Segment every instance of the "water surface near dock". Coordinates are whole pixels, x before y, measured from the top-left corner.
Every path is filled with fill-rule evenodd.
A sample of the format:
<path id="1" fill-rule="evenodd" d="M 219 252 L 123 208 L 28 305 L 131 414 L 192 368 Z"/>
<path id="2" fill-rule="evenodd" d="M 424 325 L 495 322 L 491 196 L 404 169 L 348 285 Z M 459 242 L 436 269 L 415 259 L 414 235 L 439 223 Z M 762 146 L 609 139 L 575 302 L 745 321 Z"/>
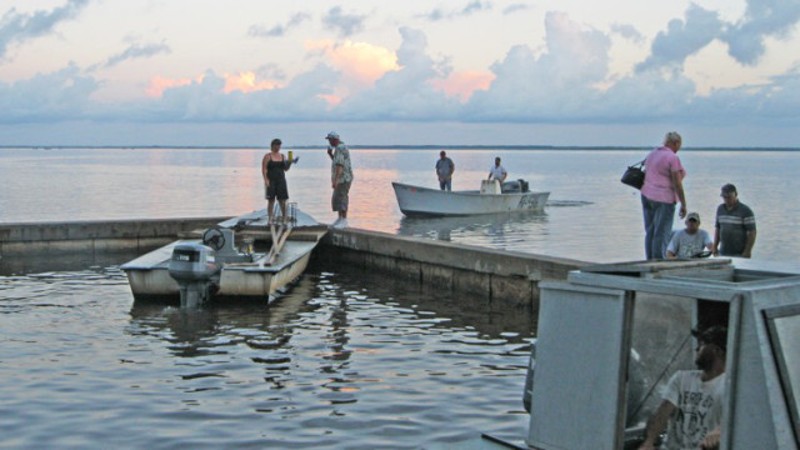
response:
<path id="1" fill-rule="evenodd" d="M 3 419 L 0 446 L 20 448 L 74 447 L 165 448 L 435 448 L 474 438 L 480 431 L 516 437 L 528 424 L 520 399 L 532 330 L 531 314 L 496 314 L 484 309 L 482 300 L 430 289 L 357 270 L 316 265 L 289 294 L 272 306 L 240 306 L 187 311 L 151 304 L 134 304 L 124 275 L 113 267 L 79 272 L 55 272 L 0 278 L 0 327 L 3 331 L 0 349 L 0 415 Z"/>

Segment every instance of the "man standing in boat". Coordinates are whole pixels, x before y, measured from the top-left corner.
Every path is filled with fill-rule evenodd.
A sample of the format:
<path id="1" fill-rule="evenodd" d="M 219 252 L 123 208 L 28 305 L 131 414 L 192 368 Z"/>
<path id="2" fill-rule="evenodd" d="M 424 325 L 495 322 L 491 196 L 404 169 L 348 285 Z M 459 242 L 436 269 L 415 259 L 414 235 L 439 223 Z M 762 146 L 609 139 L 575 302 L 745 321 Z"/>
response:
<path id="1" fill-rule="evenodd" d="M 491 168 L 487 179 L 490 180 L 494 179 L 498 181 L 502 184 L 505 180 L 507 176 L 507 172 L 505 168 L 501 164 L 501 158 L 496 156 L 495 161 L 495 165 Z"/>
<path id="2" fill-rule="evenodd" d="M 341 141 L 338 133 L 331 131 L 326 137 L 329 143 L 327 152 L 332 161 L 331 172 L 331 177 L 333 193 L 331 202 L 332 206 L 332 210 L 338 213 L 337 225 L 344 226 L 346 222 L 347 214 L 349 203 L 349 192 L 353 177 L 349 151 L 345 143 Z"/>
<path id="3" fill-rule="evenodd" d="M 455 168 L 453 161 L 448 156 L 447 158 L 446 153 L 443 149 L 440 153 L 440 158 L 437 162 L 435 168 L 438 178 L 441 190 L 451 191 L 452 185 L 452 178 Z"/>
<path id="4" fill-rule="evenodd" d="M 666 428 L 667 432 L 664 444 L 659 448 L 670 449 L 689 449 L 710 448 L 718 444 L 725 384 L 725 370 L 727 338 L 727 329 L 720 326 L 713 326 L 699 333 L 693 332 L 697 339 L 695 363 L 699 370 L 682 370 L 675 373 L 669 381 L 660 406 L 647 423 L 645 440 L 639 450 L 653 450 L 658 437 Z"/>

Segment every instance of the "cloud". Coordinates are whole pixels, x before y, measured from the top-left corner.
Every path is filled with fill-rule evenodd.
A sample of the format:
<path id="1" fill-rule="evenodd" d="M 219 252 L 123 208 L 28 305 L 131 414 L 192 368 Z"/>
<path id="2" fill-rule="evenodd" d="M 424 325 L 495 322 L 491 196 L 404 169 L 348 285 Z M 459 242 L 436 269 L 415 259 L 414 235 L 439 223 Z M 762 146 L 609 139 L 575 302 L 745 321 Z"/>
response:
<path id="1" fill-rule="evenodd" d="M 248 74 L 228 75 L 221 76 L 210 70 L 186 83 L 183 81 L 163 90 L 161 97 L 149 101 L 125 105 L 106 113 L 109 118 L 119 117 L 150 122 L 241 122 L 248 123 L 291 120 L 297 121 L 318 120 L 326 116 L 329 106 L 323 97 L 333 92 L 333 86 L 338 80 L 338 74 L 323 65 L 298 76 L 280 88 L 266 89 L 231 89 L 232 83 L 246 81 Z M 259 84 L 254 78 L 254 85 Z"/>
<path id="2" fill-rule="evenodd" d="M 729 54 L 739 62 L 746 65 L 755 65 L 765 52 L 764 41 L 765 37 L 773 37 L 780 38 L 787 37 L 789 33 L 795 29 L 800 17 L 800 3 L 796 0 L 748 0 L 745 16 L 741 21 L 728 27 L 722 38 L 729 46 Z"/>
<path id="3" fill-rule="evenodd" d="M 610 27 L 612 32 L 618 34 L 624 38 L 636 43 L 641 43 L 645 42 L 645 36 L 640 33 L 634 26 L 627 24 L 614 24 Z"/>
<path id="4" fill-rule="evenodd" d="M 8 10 L 0 19 L 0 58 L 5 57 L 9 46 L 15 43 L 19 44 L 51 33 L 59 23 L 75 18 L 90 0 L 68 0 L 66 5 L 55 8 L 51 11 L 40 10 L 30 14 L 18 13 L 15 8 Z"/>
<path id="5" fill-rule="evenodd" d="M 248 35 L 255 37 L 269 38 L 276 37 L 280 37 L 285 35 L 292 29 L 306 21 L 312 19 L 310 14 L 301 12 L 293 15 L 285 25 L 281 24 L 278 24 L 268 28 L 263 25 L 254 25 L 249 28 Z"/>
<path id="6" fill-rule="evenodd" d="M 694 82 L 683 72 L 682 63 L 715 33 L 702 34 L 698 29 L 711 24 L 719 37 L 727 30 L 712 13 L 695 7 L 688 9 L 684 19 L 671 24 L 653 43 L 653 54 L 643 60 L 652 70 L 638 70 L 624 76 L 610 73 L 611 36 L 635 31 L 619 25 L 606 32 L 577 22 L 564 13 L 548 12 L 544 21 L 544 44 L 540 49 L 525 45 L 514 46 L 487 71 L 455 72 L 446 57 L 432 56 L 425 31 L 406 27 L 398 29 L 402 43 L 395 49 L 353 40 L 308 41 L 305 49 L 319 57 L 320 64 L 289 80 L 277 65 L 268 63 L 234 74 L 222 74 L 212 70 L 179 78 L 153 77 L 148 88 L 148 99 L 108 104 L 91 99 L 99 83 L 72 63 L 62 70 L 9 84 L 0 83 L 0 123 L 77 120 L 138 122 L 143 123 L 192 123 L 339 122 L 436 123 L 613 124 L 709 124 L 729 126 L 759 122 L 800 125 L 800 67 L 756 85 L 714 90 L 699 96 Z"/>
<path id="7" fill-rule="evenodd" d="M 507 6 L 503 10 L 503 14 L 506 15 L 512 14 L 533 9 L 534 7 L 531 5 L 523 3 L 516 3 Z"/>
<path id="8" fill-rule="evenodd" d="M 98 89 L 99 83 L 91 77 L 84 76 L 76 65 L 72 63 L 65 68 L 51 73 L 37 75 L 29 79 L 7 84 L 0 82 L 0 122 L 6 123 L 23 122 L 43 122 L 67 120 L 91 114 L 91 106 L 90 95 Z"/>
<path id="9" fill-rule="evenodd" d="M 161 97 L 164 91 L 171 88 L 190 85 L 194 81 L 190 78 L 174 79 L 158 76 L 154 76 L 149 82 L 145 90 L 146 95 L 150 97 Z M 196 80 L 201 81 L 203 77 L 200 77 Z"/>
<path id="10" fill-rule="evenodd" d="M 274 63 L 268 63 L 258 67 L 255 71 L 256 75 L 262 78 L 267 78 L 275 80 L 285 80 L 286 74 L 281 67 Z"/>
<path id="11" fill-rule="evenodd" d="M 723 28 L 723 23 L 719 18 L 717 12 L 706 10 L 692 3 L 686 12 L 685 20 L 674 19 L 669 22 L 667 31 L 658 33 L 652 44 L 650 57 L 636 67 L 637 72 L 664 67 L 668 69 L 678 66 L 682 66 L 687 57 L 698 52 L 719 36 Z"/>
<path id="12" fill-rule="evenodd" d="M 502 61 L 496 63 L 490 68 L 496 77 L 488 90 L 475 92 L 465 107 L 463 118 L 476 121 L 491 121 L 562 120 L 568 117 L 582 118 L 594 107 L 593 103 L 598 97 L 599 91 L 592 86 L 605 80 L 608 73 L 610 38 L 598 30 L 579 25 L 563 13 L 550 12 L 545 16 L 546 50 L 538 57 L 530 47 L 522 45 L 514 46 Z"/>
<path id="13" fill-rule="evenodd" d="M 335 117 L 353 120 L 426 120 L 436 118 L 446 120 L 455 116 L 459 105 L 459 101 L 447 97 L 443 92 L 436 90 L 430 81 L 443 75 L 436 62 L 427 55 L 427 38 L 422 31 L 402 26 L 399 31 L 403 42 L 397 51 L 397 63 L 401 69 L 388 72 L 376 82 L 373 88 L 358 93 L 350 98 L 345 99 L 336 109 Z"/>
<path id="14" fill-rule="evenodd" d="M 446 78 L 433 79 L 430 84 L 436 89 L 442 91 L 450 97 L 456 97 L 463 102 L 467 101 L 471 97 L 475 91 L 488 89 L 495 78 L 493 74 L 487 72 L 477 71 L 466 71 L 462 72 L 453 72 Z"/>
<path id="15" fill-rule="evenodd" d="M 421 16 L 430 21 L 435 21 L 450 20 L 462 17 L 466 17 L 481 11 L 490 10 L 492 7 L 491 3 L 478 0 L 475 0 L 460 9 L 446 11 L 439 8 L 437 8 Z"/>
<path id="16" fill-rule="evenodd" d="M 389 71 L 394 71 L 399 69 L 397 57 L 393 51 L 382 47 L 363 42 L 358 42 L 347 40 L 342 43 L 338 43 L 328 40 L 310 41 L 306 43 L 306 49 L 311 51 L 320 52 L 332 66 L 342 73 L 345 77 L 363 86 L 370 86 Z"/>
<path id="17" fill-rule="evenodd" d="M 121 52 L 108 58 L 101 66 L 107 68 L 112 67 L 129 60 L 141 58 L 148 58 L 160 54 L 167 54 L 171 53 L 170 47 L 163 42 L 158 44 L 133 44 Z M 93 66 L 90 70 L 95 68 Z"/>
<path id="18" fill-rule="evenodd" d="M 348 37 L 361 31 L 364 29 L 364 22 L 366 19 L 366 15 L 344 14 L 341 7 L 337 6 L 330 9 L 327 14 L 323 17 L 323 24 L 327 27 L 332 28 L 337 30 L 340 37 Z"/>

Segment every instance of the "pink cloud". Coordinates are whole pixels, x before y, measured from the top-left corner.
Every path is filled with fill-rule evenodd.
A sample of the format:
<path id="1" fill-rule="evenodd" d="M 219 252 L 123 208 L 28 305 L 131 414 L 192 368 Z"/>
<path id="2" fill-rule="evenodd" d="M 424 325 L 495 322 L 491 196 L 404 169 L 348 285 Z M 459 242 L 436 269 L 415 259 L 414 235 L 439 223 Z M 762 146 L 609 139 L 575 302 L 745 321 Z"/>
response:
<path id="1" fill-rule="evenodd" d="M 346 41 L 340 45 L 328 40 L 319 41 L 307 41 L 306 46 L 307 50 L 323 52 L 333 67 L 340 71 L 348 78 L 362 85 L 372 85 L 388 72 L 399 70 L 396 53 L 386 48 L 362 42 Z"/>
<path id="2" fill-rule="evenodd" d="M 436 89 L 442 91 L 447 95 L 451 97 L 458 97 L 462 102 L 466 102 L 476 90 L 488 90 L 492 82 L 495 78 L 495 75 L 489 72 L 469 71 L 463 72 L 455 72 L 445 79 L 436 79 L 431 81 L 431 85 Z"/>
<path id="3" fill-rule="evenodd" d="M 164 91 L 171 88 L 190 85 L 195 81 L 202 82 L 203 77 L 202 75 L 194 79 L 185 78 L 179 79 L 172 79 L 159 76 L 152 77 L 145 90 L 146 95 L 150 97 L 161 97 Z"/>
<path id="4" fill-rule="evenodd" d="M 229 93 L 237 90 L 246 93 L 264 90 L 271 90 L 280 87 L 280 83 L 269 80 L 257 80 L 255 72 L 247 71 L 235 75 L 225 74 L 225 83 L 224 92 Z"/>

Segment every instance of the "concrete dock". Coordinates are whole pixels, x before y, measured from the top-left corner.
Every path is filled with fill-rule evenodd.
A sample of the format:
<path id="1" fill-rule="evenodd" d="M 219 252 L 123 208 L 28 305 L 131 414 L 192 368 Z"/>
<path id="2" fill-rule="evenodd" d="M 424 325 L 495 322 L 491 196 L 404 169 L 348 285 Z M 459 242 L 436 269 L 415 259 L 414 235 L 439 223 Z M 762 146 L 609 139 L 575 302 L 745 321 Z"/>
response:
<path id="1" fill-rule="evenodd" d="M 315 252 L 315 259 L 324 264 L 344 264 L 365 270 L 385 272 L 425 287 L 477 296 L 497 307 L 538 308 L 539 282 L 545 280 L 565 280 L 568 272 L 589 263 L 576 260 L 509 251 L 502 251 L 455 243 L 408 237 L 350 228 L 330 230 Z M 181 234 L 211 226 L 227 218 L 196 218 L 48 223 L 20 223 L 0 224 L 0 275 L 59 270 L 78 270 L 90 267 L 118 265 L 174 240 Z"/>

